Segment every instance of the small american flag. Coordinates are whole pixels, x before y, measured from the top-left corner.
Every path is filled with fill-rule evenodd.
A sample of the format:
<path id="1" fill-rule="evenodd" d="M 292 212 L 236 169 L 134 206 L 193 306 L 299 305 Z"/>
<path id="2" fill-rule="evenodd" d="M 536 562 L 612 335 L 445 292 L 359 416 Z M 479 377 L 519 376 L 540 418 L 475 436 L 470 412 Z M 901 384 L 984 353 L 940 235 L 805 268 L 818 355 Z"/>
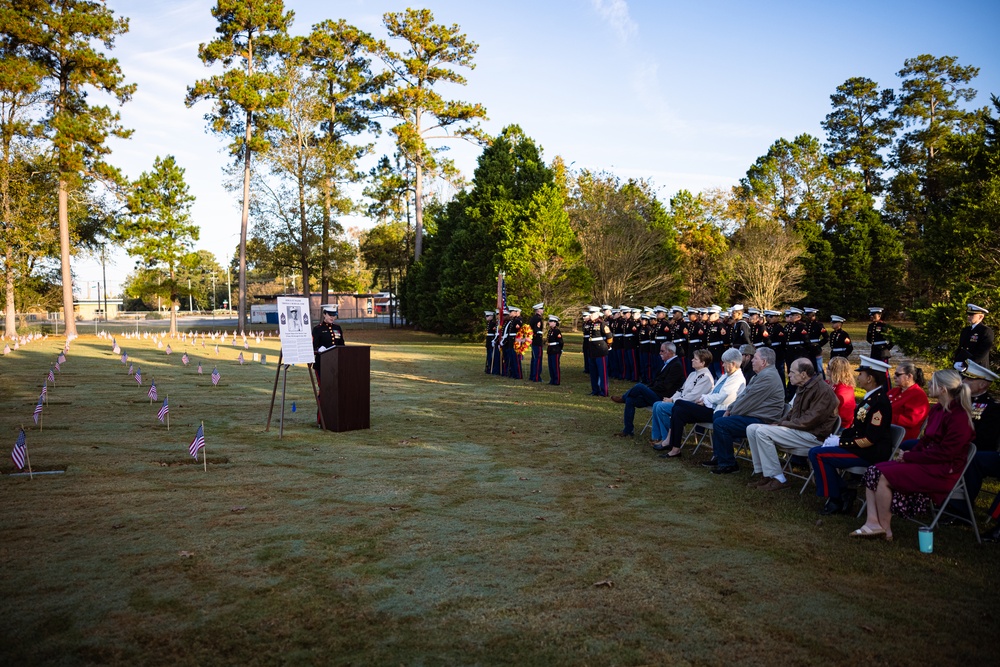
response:
<path id="1" fill-rule="evenodd" d="M 247 350 L 249 349 L 249 344 L 247 340 L 244 340 L 244 349 Z"/>
<path id="2" fill-rule="evenodd" d="M 48 391 L 47 386 L 47 382 L 43 382 L 43 385 L 41 393 L 41 397 L 43 398 L 47 395 Z"/>
<path id="3" fill-rule="evenodd" d="M 244 363 L 244 357 L 242 352 L 239 353 L 238 360 L 241 365 L 245 364 Z"/>
<path id="4" fill-rule="evenodd" d="M 141 372 L 141 368 L 137 367 L 136 367 L 134 375 L 134 378 L 139 385 L 141 386 L 142 382 Z"/>
<path id="5" fill-rule="evenodd" d="M 187 366 L 188 365 L 190 361 L 189 357 L 185 351 L 182 356 L 182 361 L 183 365 Z"/>
<path id="6" fill-rule="evenodd" d="M 129 364 L 129 368 L 128 373 L 130 375 L 134 373 L 134 364 Z"/>
<path id="7" fill-rule="evenodd" d="M 41 395 L 34 409 L 33 416 L 34 423 L 37 425 L 41 416 L 43 408 L 43 398 Z"/>
<path id="8" fill-rule="evenodd" d="M 123 364 L 127 363 L 128 357 L 127 353 L 123 351 L 122 350 L 121 357 L 121 361 Z"/>
<path id="9" fill-rule="evenodd" d="M 211 375 L 212 383 L 217 386 L 220 380 L 221 380 L 221 376 L 217 368 L 213 368 L 212 374 Z"/>
<path id="10" fill-rule="evenodd" d="M 168 344 L 166 348 L 165 353 L 168 355 L 172 354 L 172 349 L 170 345 Z"/>
<path id="11" fill-rule="evenodd" d="M 11 456 L 14 463 L 17 467 L 20 470 L 24 468 L 26 453 L 26 436 L 24 430 L 21 429 L 14 445 Z"/>
<path id="12" fill-rule="evenodd" d="M 158 412 L 157 417 L 160 422 L 164 422 L 167 415 L 169 413 L 168 398 L 165 398 L 161 407 Z"/>
<path id="13" fill-rule="evenodd" d="M 157 389 L 155 383 L 155 379 L 152 379 L 150 388 L 147 394 L 151 401 L 158 399 L 158 394 Z"/>
<path id="14" fill-rule="evenodd" d="M 197 373 L 199 374 L 203 374 L 203 370 L 201 362 L 198 363 Z"/>
<path id="15" fill-rule="evenodd" d="M 203 429 L 203 425 L 200 425 L 195 437 L 189 447 L 189 454 L 197 460 L 199 450 L 201 450 L 205 445 L 205 441 Z"/>
<path id="16" fill-rule="evenodd" d="M 64 353 L 60 353 L 60 354 L 57 359 L 57 364 L 61 364 L 66 362 L 66 357 Z"/>
<path id="17" fill-rule="evenodd" d="M 54 365 L 55 370 L 59 372 L 61 372 L 61 365 L 58 359 L 57 360 Z"/>
<path id="18" fill-rule="evenodd" d="M 48 381 L 55 382 L 55 378 L 54 373 L 52 368 L 50 366 L 50 370 L 47 377 Z"/>

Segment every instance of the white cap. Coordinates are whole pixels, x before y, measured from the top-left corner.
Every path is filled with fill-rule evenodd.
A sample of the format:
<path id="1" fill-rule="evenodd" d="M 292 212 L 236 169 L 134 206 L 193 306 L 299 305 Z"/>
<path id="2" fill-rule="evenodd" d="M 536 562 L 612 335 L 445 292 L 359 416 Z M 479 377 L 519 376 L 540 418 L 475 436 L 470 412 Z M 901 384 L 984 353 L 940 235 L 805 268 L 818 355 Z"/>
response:
<path id="1" fill-rule="evenodd" d="M 870 314 L 877 313 L 882 313 L 884 308 L 880 307 L 868 307 L 868 310 Z"/>
<path id="2" fill-rule="evenodd" d="M 998 375 L 991 370 L 980 365 L 970 360 L 954 363 L 954 368 L 960 372 L 964 378 L 981 379 L 991 382 L 1000 379 Z"/>
<path id="3" fill-rule="evenodd" d="M 339 306 L 334 304 L 326 304 L 321 307 L 322 312 L 328 314 L 336 316 L 338 315 Z"/>
<path id="4" fill-rule="evenodd" d="M 884 373 L 888 372 L 890 367 L 888 363 L 865 356 L 860 356 L 860 364 L 857 370 L 869 370 Z"/>
<path id="5" fill-rule="evenodd" d="M 548 317 L 548 321 L 551 322 L 556 322 L 556 323 L 560 322 L 560 318 L 554 315 L 549 315 Z"/>
<path id="6" fill-rule="evenodd" d="M 734 312 L 737 311 L 743 311 L 744 309 L 744 305 L 742 304 L 736 304 L 732 306 L 730 310 Z"/>
<path id="7" fill-rule="evenodd" d="M 786 313 L 791 314 L 796 314 L 800 315 L 803 314 L 803 310 L 800 309 L 795 307 L 790 307 L 786 312 Z"/>
<path id="8" fill-rule="evenodd" d="M 542 309 L 544 306 L 544 302 L 540 302 L 532 306 L 533 310 L 535 310 Z"/>
<path id="9" fill-rule="evenodd" d="M 840 323 L 847 321 L 842 317 L 838 315 L 831 315 L 831 321 L 834 322 L 842 322 Z"/>
<path id="10" fill-rule="evenodd" d="M 988 310 L 980 306 L 974 304 L 968 303 L 967 306 L 967 314 L 973 314 L 977 313 L 988 314 L 989 312 Z"/>

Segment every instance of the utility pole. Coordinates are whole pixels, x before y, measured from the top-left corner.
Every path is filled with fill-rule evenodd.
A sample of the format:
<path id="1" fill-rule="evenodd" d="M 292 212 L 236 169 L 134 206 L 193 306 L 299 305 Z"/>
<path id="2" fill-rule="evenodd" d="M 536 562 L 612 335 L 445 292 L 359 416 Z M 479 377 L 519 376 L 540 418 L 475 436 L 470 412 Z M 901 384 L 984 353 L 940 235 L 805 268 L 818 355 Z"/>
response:
<path id="1" fill-rule="evenodd" d="M 188 279 L 189 297 L 189 312 L 193 312 L 193 297 L 191 291 L 191 281 L 189 277 Z"/>
<path id="2" fill-rule="evenodd" d="M 100 310 L 101 298 L 101 284 L 99 281 L 97 284 L 97 293 L 98 311 Z M 98 324 L 101 318 L 99 312 L 95 316 L 94 322 L 95 326 L 95 336 L 98 332 Z"/>
<path id="3" fill-rule="evenodd" d="M 212 295 L 212 302 L 213 320 L 215 316 L 216 300 L 216 275 L 214 271 L 212 273 L 213 292 Z"/>
<path id="4" fill-rule="evenodd" d="M 230 267 L 228 262 L 226 267 L 227 275 L 227 287 L 228 299 L 227 301 L 230 312 L 232 309 L 232 297 L 231 292 L 230 271 Z"/>

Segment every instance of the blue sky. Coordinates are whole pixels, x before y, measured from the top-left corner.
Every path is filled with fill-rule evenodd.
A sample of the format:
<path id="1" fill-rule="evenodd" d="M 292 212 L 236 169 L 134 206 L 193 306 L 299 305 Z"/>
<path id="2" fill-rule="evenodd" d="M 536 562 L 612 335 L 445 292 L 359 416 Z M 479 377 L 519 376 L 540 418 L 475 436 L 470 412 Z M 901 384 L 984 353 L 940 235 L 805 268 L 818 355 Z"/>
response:
<path id="1" fill-rule="evenodd" d="M 479 46 L 475 70 L 465 71 L 469 85 L 447 90 L 450 96 L 483 103 L 490 114 L 483 127 L 492 134 L 515 122 L 544 149 L 546 160 L 559 155 L 574 166 L 653 180 L 664 203 L 682 187 L 693 191 L 733 185 L 774 141 L 807 132 L 823 138 L 821 122 L 830 110 L 829 95 L 850 76 L 865 76 L 885 87 L 899 88 L 896 74 L 906 58 L 925 53 L 956 56 L 961 64 L 981 67 L 974 106 L 987 105 L 990 93 L 1000 94 L 1000 43 L 995 34 L 1000 21 L 1000 2 L 844 1 L 838 3 L 617 0 L 444 0 L 419 3 L 359 0 L 326 1 L 291 0 L 285 6 L 295 11 L 294 32 L 302 34 L 320 20 L 342 18 L 382 38 L 381 15 L 411 6 L 431 8 L 438 23 L 457 24 Z M 139 84 L 133 100 L 120 109 L 124 125 L 136 130 L 131 140 L 114 142 L 111 161 L 132 178 L 151 167 L 156 155 L 174 154 L 197 198 L 192 214 L 202 230 L 197 247 L 213 251 L 223 263 L 238 243 L 239 215 L 236 198 L 221 187 L 227 158 L 223 140 L 205 132 L 206 101 L 189 110 L 183 104 L 186 87 L 211 72 L 197 59 L 198 44 L 214 38 L 211 0 L 107 0 L 114 12 L 131 18 L 130 32 L 118 39 L 112 54 L 118 58 L 127 80 Z M 480 149 L 462 142 L 451 142 L 451 155 L 469 179 Z M 113 293 L 134 262 L 119 252 L 107 270 Z M 81 257 L 74 262 L 78 283 L 100 280 L 99 264 Z M 344 218 L 344 227 L 366 227 L 371 223 L 361 218 Z"/>

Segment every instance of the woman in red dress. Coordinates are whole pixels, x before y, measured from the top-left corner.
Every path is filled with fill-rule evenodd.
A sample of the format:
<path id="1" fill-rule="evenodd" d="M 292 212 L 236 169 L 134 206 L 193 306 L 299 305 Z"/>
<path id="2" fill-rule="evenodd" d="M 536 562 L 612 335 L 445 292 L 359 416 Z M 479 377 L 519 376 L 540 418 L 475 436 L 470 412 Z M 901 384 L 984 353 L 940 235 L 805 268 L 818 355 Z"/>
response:
<path id="1" fill-rule="evenodd" d="M 829 363 L 829 378 L 828 382 L 834 390 L 839 402 L 838 414 L 841 418 L 841 428 L 846 430 L 852 426 L 856 407 L 855 387 L 856 383 L 853 370 L 846 357 L 833 357 Z"/>
<path id="2" fill-rule="evenodd" d="M 910 362 L 904 362 L 897 366 L 894 376 L 896 386 L 888 390 L 887 396 L 892 405 L 892 424 L 903 427 L 906 431 L 903 441 L 916 440 L 920 435 L 920 431 L 929 411 L 929 398 L 922 388 L 924 382 L 923 371 Z"/>
<path id="3" fill-rule="evenodd" d="M 969 444 L 975 439 L 970 391 L 957 371 L 946 369 L 934 373 L 928 391 L 939 401 L 930 411 L 924 435 L 910 451 L 898 451 L 893 460 L 871 466 L 865 476 L 867 504 L 867 519 L 864 525 L 850 534 L 854 537 L 869 537 L 884 536 L 887 541 L 892 539 L 890 524 L 892 512 L 911 515 L 927 510 L 929 499 L 939 504 L 943 501 L 963 472 L 967 459 Z"/>

